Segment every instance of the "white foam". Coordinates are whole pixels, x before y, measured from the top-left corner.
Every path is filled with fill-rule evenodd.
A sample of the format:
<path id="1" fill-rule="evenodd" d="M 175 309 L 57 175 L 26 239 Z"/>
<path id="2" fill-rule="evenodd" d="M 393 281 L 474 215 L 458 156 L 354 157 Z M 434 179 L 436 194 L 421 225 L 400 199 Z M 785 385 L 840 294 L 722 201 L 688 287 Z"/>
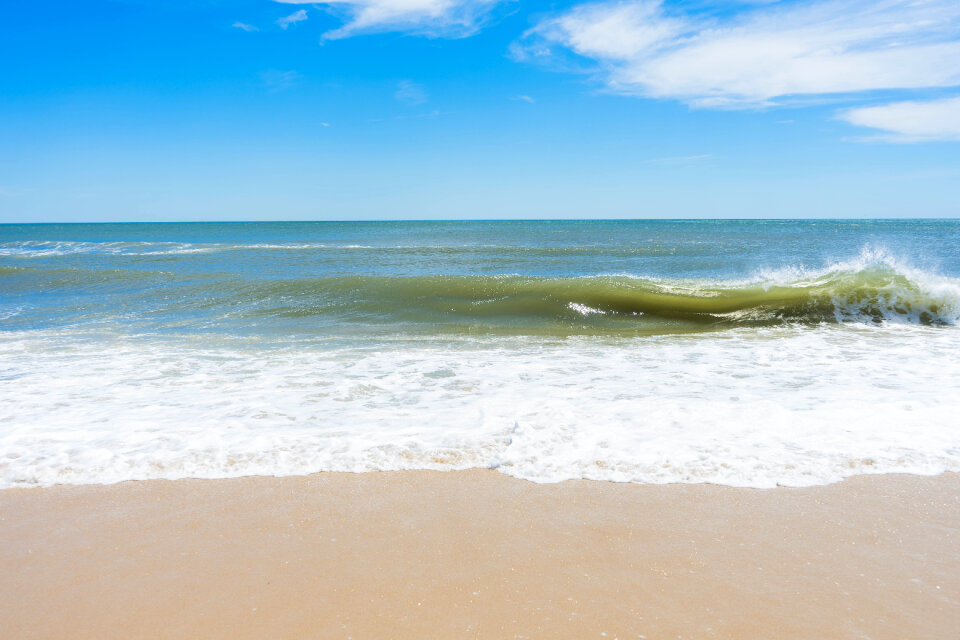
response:
<path id="1" fill-rule="evenodd" d="M 74 241 L 14 241 L 0 244 L 0 256 L 35 257 L 45 257 L 81 254 L 122 255 L 175 255 L 240 250 L 369 250 L 398 249 L 433 249 L 462 248 L 462 245 L 375 245 L 328 243 L 265 243 L 243 244 L 216 243 L 156 242 L 96 242 Z M 496 248 L 496 246 L 478 245 L 487 248 Z"/>
<path id="2" fill-rule="evenodd" d="M 606 315 L 605 311 L 588 306 L 580 303 L 571 302 L 566 306 L 570 309 L 579 313 L 584 316 L 593 315 Z"/>
<path id="3" fill-rule="evenodd" d="M 141 338 L 79 339 L 75 335 L 38 332 L 0 334 L 0 487 L 110 482 L 132 479 L 303 474 L 327 470 L 450 469 L 493 467 L 513 476 L 544 482 L 583 478 L 649 483 L 703 482 L 760 487 L 830 483 L 856 473 L 903 472 L 928 474 L 960 469 L 960 332 L 949 328 L 827 326 L 815 329 L 766 329 L 704 335 L 610 340 L 517 338 L 449 341 L 442 344 L 382 343 L 375 348 L 311 345 L 288 349 Z"/>
<path id="4" fill-rule="evenodd" d="M 0 256 L 35 257 L 45 257 L 81 254 L 124 255 L 159 255 L 203 252 L 214 250 L 215 246 L 196 246 L 189 243 L 173 242 L 94 242 L 72 241 L 20 241 L 16 242 L 0 243 Z"/>

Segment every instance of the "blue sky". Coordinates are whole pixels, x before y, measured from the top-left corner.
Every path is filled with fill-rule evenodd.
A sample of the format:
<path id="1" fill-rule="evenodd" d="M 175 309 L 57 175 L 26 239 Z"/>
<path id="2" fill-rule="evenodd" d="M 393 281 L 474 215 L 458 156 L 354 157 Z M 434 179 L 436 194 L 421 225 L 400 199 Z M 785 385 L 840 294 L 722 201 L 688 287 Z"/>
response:
<path id="1" fill-rule="evenodd" d="M 960 5 L 954 0 L 689 1 L 549 2 L 478 0 L 342 0 L 338 2 L 94 0 L 84 2 L 4 3 L 0 9 L 0 222 L 152 220 L 781 217 L 957 217 L 960 210 Z"/>

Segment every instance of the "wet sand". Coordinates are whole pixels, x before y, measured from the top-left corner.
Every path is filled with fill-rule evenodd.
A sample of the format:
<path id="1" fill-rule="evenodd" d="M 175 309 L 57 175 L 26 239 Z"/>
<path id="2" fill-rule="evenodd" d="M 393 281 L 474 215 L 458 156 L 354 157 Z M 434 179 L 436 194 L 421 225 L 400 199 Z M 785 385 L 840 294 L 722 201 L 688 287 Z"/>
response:
<path id="1" fill-rule="evenodd" d="M 645 486 L 584 481 L 539 486 L 484 469 L 461 472 L 330 473 L 306 477 L 131 482 L 108 486 L 76 486 L 0 491 L 0 636 L 4 638 L 202 638 L 206 639 L 381 638 L 611 638 L 946 639 L 960 635 L 960 476 L 863 476 L 823 488 L 757 490 L 701 485 Z"/>

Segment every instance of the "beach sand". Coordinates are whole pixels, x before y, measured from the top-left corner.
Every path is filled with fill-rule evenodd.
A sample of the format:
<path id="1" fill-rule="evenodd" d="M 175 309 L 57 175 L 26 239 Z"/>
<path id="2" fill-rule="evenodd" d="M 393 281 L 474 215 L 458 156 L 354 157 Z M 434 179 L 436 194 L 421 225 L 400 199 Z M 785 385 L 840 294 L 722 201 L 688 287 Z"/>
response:
<path id="1" fill-rule="evenodd" d="M 586 481 L 538 485 L 486 470 L 455 472 L 324 473 L 306 477 L 126 482 L 109 485 L 0 490 L 0 637 L 5 638 L 202 638 L 206 639 L 381 638 L 663 638 L 944 639 L 960 637 L 960 474 L 863 476 L 825 487 L 761 490 L 702 485 L 636 485 Z"/>

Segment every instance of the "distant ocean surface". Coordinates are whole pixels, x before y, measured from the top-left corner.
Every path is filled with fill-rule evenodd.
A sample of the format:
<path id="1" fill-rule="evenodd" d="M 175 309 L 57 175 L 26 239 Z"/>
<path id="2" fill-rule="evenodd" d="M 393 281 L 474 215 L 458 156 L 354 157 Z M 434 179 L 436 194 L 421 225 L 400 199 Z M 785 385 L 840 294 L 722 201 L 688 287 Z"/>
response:
<path id="1" fill-rule="evenodd" d="M 643 483 L 704 482 L 756 487 L 817 485 L 860 473 L 960 471 L 960 221 L 573 221 L 0 225 L 0 488 L 161 478 L 294 475 L 325 471 L 491 468 L 540 483 L 583 478 Z"/>

